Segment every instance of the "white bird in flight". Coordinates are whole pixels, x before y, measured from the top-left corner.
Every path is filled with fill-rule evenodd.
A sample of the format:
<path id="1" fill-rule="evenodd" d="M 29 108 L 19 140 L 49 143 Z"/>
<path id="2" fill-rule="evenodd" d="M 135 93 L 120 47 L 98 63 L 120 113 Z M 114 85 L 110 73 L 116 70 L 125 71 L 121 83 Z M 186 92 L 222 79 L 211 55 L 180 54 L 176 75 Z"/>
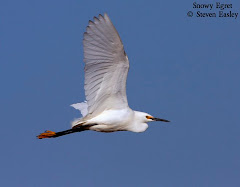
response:
<path id="1" fill-rule="evenodd" d="M 104 16 L 94 17 L 93 21 L 90 21 L 84 34 L 83 44 L 84 50 L 85 74 L 85 89 L 86 101 L 84 102 L 71 105 L 76 109 L 80 110 L 83 117 L 75 120 L 72 123 L 72 128 L 61 132 L 46 131 L 37 136 L 39 139 L 46 138 L 53 138 L 72 133 L 88 130 L 92 130 L 102 132 L 129 131 L 136 132 L 144 132 L 148 127 L 148 122 L 157 121 L 169 122 L 168 120 L 156 118 L 149 114 L 144 112 L 134 111 L 129 108 L 126 93 L 126 81 L 129 68 L 129 61 L 118 33 L 107 14 L 105 12 Z"/>

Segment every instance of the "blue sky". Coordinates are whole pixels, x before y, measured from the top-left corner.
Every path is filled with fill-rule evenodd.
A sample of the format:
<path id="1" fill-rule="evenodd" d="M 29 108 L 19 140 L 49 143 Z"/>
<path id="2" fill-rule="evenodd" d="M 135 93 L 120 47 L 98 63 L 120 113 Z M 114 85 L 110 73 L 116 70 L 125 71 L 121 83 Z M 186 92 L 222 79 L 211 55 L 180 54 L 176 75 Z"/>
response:
<path id="1" fill-rule="evenodd" d="M 0 6 L 0 46 L 1 120 L 0 143 L 1 147 L 0 162 L 1 186 L 50 186 L 132 186 L 199 187 L 208 186 L 215 187 L 240 186 L 240 135 L 239 97 L 240 93 L 239 81 L 240 75 L 240 18 L 187 18 L 187 12 L 192 9 L 193 1 L 188 0 L 184 1 L 130 1 L 80 1 L 72 0 L 13 1 L 1 1 Z M 82 38 L 89 20 L 103 12 L 108 13 L 119 33 L 123 42 L 130 61 L 130 68 L 127 85 L 127 93 L 130 107 L 136 110 L 144 111 L 158 117 L 171 120 L 170 124 L 156 122 L 149 124 L 149 130 L 140 134 L 128 132 L 108 133 L 86 132 L 78 133 L 54 139 L 38 140 L 35 136 L 46 129 L 57 131 L 68 129 L 73 118 L 79 117 L 79 113 L 68 105 L 85 100 L 83 85 L 84 73 Z M 232 11 L 240 11 L 240 1 L 230 1 L 233 5 Z"/>

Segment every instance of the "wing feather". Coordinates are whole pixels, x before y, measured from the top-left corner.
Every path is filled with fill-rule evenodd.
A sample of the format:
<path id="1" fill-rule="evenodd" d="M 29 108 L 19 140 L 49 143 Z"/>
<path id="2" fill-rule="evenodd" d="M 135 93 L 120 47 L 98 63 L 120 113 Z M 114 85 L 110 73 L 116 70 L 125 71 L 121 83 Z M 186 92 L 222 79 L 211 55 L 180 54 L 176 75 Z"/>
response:
<path id="1" fill-rule="evenodd" d="M 85 92 L 86 98 L 88 105 L 88 115 L 94 116 L 101 112 L 105 110 L 112 109 L 120 109 L 128 107 L 127 99 L 126 94 L 126 82 L 129 66 L 129 62 L 125 52 L 119 35 L 108 16 L 105 13 L 104 16 L 94 17 L 93 21 L 89 21 L 89 24 L 84 35 L 83 43 L 84 49 L 85 75 Z"/>

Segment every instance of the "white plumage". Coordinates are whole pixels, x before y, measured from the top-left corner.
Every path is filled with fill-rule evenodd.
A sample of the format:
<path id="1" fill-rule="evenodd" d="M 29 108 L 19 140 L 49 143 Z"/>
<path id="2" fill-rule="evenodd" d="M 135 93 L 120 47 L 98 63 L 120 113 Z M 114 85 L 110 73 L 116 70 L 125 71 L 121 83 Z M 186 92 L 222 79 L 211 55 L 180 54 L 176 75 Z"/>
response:
<path id="1" fill-rule="evenodd" d="M 129 62 L 127 57 L 124 51 L 123 45 L 117 32 L 109 18 L 106 13 L 104 16 L 99 15 L 99 18 L 94 17 L 94 22 L 90 21 L 87 30 L 84 34 L 83 44 L 84 50 L 85 74 L 85 91 L 86 99 L 88 103 L 88 110 L 90 115 L 95 116 L 105 110 L 112 109 L 122 109 L 128 106 L 126 95 L 126 83 L 127 75 L 129 67 Z"/>
<path id="2" fill-rule="evenodd" d="M 86 101 L 85 102 L 73 104 L 71 106 L 76 109 L 80 111 L 83 117 L 85 117 L 88 113 L 88 105 Z"/>

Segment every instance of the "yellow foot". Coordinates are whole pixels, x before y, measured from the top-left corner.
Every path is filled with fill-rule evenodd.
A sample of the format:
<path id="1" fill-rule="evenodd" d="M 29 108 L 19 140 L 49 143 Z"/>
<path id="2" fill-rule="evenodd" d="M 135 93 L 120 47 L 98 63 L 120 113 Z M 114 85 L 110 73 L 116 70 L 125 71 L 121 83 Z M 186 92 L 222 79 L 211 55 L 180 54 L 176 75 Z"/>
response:
<path id="1" fill-rule="evenodd" d="M 41 135 L 36 136 L 39 138 L 37 139 L 50 138 L 56 135 L 56 133 L 52 131 L 46 130 L 45 132 L 40 134 Z"/>

